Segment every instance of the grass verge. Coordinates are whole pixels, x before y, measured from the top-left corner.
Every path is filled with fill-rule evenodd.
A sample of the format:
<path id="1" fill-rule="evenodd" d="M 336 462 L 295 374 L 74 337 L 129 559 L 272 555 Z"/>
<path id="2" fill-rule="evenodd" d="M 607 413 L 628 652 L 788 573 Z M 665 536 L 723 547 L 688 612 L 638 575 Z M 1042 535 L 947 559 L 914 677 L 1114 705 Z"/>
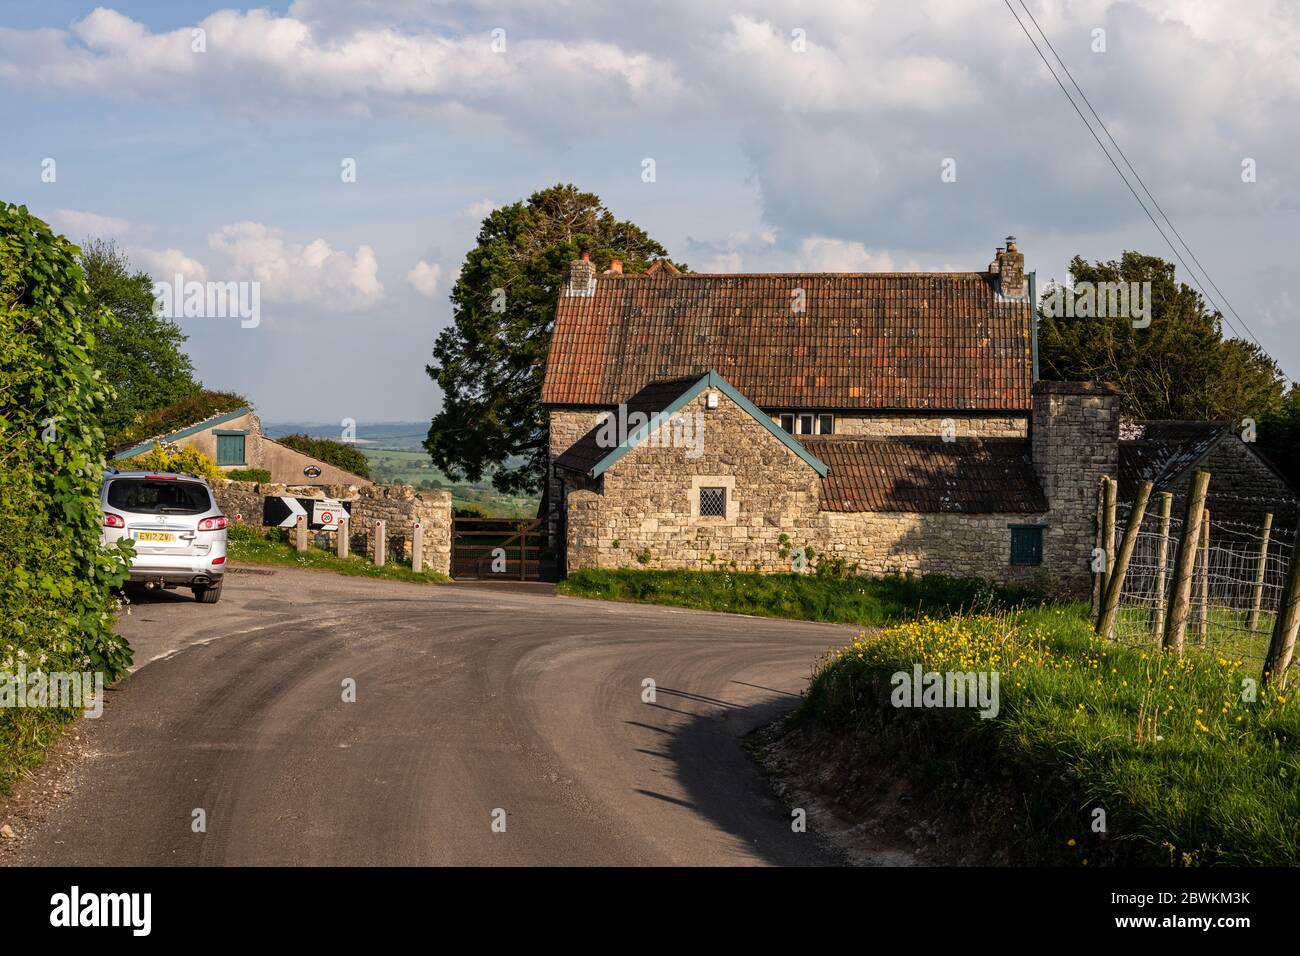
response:
<path id="1" fill-rule="evenodd" d="M 965 817 L 973 838 L 1000 848 L 1003 862 L 1072 864 L 1299 865 L 1300 839 L 1293 822 L 1300 817 L 1300 703 L 1295 694 L 1252 688 L 1259 666 L 1193 649 L 1182 660 L 1155 648 L 1131 648 L 1101 641 L 1090 632 L 1086 607 L 1072 606 L 911 622 L 860 640 L 821 661 L 795 723 L 814 721 L 852 738 L 852 767 L 837 767 L 836 774 L 906 775 L 916 793 L 932 807 Z M 983 720 L 976 708 L 894 706 L 895 674 L 912 672 L 918 662 L 924 671 L 999 674 L 997 715 Z"/>
<path id="2" fill-rule="evenodd" d="M 877 626 L 913 619 L 925 614 L 940 615 L 972 608 L 1003 608 L 1038 602 L 1031 592 L 1011 590 L 984 581 L 937 576 L 835 577 L 810 574 L 766 574 L 724 571 L 672 571 L 620 569 L 575 571 L 559 584 L 556 592 L 571 596 L 659 604 L 770 617 Z"/>
<path id="3" fill-rule="evenodd" d="M 233 567 L 246 563 L 250 564 L 277 565 L 332 572 L 343 575 L 420 583 L 447 583 L 451 578 L 438 572 L 430 571 L 415 572 L 407 565 L 391 560 L 379 568 L 364 557 L 353 555 L 343 559 L 330 552 L 313 548 L 301 554 L 274 531 L 268 532 L 242 525 L 233 525 L 228 530 L 228 560 Z"/>
<path id="4" fill-rule="evenodd" d="M 7 796 L 16 781 L 43 762 L 49 750 L 55 745 L 69 723 L 80 715 L 81 711 L 75 708 L 32 707 L 28 708 L 6 708 L 0 711 L 0 797 Z"/>

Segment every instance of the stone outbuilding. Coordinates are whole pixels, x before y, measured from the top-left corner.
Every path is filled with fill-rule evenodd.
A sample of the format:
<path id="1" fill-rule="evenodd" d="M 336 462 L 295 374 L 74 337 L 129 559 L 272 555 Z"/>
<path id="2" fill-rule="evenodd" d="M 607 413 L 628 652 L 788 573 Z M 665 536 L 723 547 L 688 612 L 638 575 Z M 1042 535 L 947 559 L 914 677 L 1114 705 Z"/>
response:
<path id="1" fill-rule="evenodd" d="M 343 485 L 368 486 L 373 483 L 366 478 L 298 451 L 267 437 L 253 408 L 243 407 L 212 416 L 179 429 L 115 451 L 110 457 L 124 459 L 147 453 L 157 444 L 167 447 L 193 447 L 214 461 L 220 469 L 227 472 L 248 469 L 262 469 L 271 472 L 270 482 L 287 485 Z"/>

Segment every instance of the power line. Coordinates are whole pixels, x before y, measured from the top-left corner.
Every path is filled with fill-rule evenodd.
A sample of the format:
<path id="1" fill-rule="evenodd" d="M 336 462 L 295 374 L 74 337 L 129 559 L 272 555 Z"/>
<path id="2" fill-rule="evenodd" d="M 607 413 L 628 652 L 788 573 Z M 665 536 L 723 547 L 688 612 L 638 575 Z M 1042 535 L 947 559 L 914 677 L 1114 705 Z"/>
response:
<path id="1" fill-rule="evenodd" d="M 1028 8 L 1024 0 L 1020 0 L 1020 4 L 1055 58 L 1101 128 L 1145 193 L 1222 301 L 1238 320 L 1259 347 L 1264 348 L 1244 319 L 1240 316 L 1186 241 L 1181 235 L 1149 189 L 1083 91 L 1036 19 Z"/>
<path id="2" fill-rule="evenodd" d="M 1004 0 L 1005 4 L 1061 90 L 1104 154 L 1128 189 L 1172 251 L 1199 292 L 1220 314 L 1237 335 L 1241 334 L 1201 285 L 1195 271 L 1188 266 L 1178 249 L 1170 239 L 1131 184 L 1076 103 L 1073 97 L 1063 83 L 1022 20 L 1011 5 L 1010 0 Z"/>

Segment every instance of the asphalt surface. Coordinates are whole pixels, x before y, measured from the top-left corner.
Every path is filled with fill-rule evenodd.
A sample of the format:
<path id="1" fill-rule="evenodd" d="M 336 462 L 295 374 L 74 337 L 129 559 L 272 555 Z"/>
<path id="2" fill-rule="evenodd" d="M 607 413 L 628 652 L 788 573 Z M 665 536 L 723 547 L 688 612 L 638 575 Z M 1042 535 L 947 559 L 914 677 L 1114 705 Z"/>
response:
<path id="1" fill-rule="evenodd" d="M 108 692 L 104 716 L 80 723 L 89 755 L 70 790 L 23 839 L 15 862 L 54 865 L 640 865 L 819 864 L 832 862 L 810 833 L 792 833 L 789 816 L 740 744 L 742 736 L 796 705 L 816 656 L 855 633 L 839 627 L 558 597 L 546 585 L 409 585 L 287 569 L 229 575 L 220 604 L 199 605 L 185 592 L 140 597 L 120 626 L 135 648 L 137 669 Z M 654 703 L 641 699 L 646 677 L 657 684 Z M 356 703 L 342 701 L 346 679 L 356 681 Z M 195 809 L 206 814 L 206 833 L 192 830 Z M 505 810 L 505 833 L 492 829 L 497 810 Z"/>

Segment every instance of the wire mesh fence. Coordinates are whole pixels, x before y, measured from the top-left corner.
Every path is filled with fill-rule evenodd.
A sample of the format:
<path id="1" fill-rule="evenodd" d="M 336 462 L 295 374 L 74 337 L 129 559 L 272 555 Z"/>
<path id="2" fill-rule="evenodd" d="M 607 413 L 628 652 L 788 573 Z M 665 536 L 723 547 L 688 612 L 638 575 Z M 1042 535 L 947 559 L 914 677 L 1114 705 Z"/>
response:
<path id="1" fill-rule="evenodd" d="M 1216 520 L 1210 510 L 1210 520 L 1199 537 L 1191 590 L 1191 604 L 1184 647 L 1230 659 L 1262 663 L 1266 656 L 1275 619 L 1283 599 L 1287 572 L 1295 550 L 1293 530 L 1243 522 Z M 1165 524 L 1153 499 L 1142 520 L 1120 596 L 1114 632 L 1115 640 L 1132 645 L 1160 645 L 1172 594 L 1175 558 L 1183 529 L 1181 516 L 1171 515 Z M 1116 509 L 1117 537 L 1127 526 L 1131 506 L 1121 503 Z"/>

